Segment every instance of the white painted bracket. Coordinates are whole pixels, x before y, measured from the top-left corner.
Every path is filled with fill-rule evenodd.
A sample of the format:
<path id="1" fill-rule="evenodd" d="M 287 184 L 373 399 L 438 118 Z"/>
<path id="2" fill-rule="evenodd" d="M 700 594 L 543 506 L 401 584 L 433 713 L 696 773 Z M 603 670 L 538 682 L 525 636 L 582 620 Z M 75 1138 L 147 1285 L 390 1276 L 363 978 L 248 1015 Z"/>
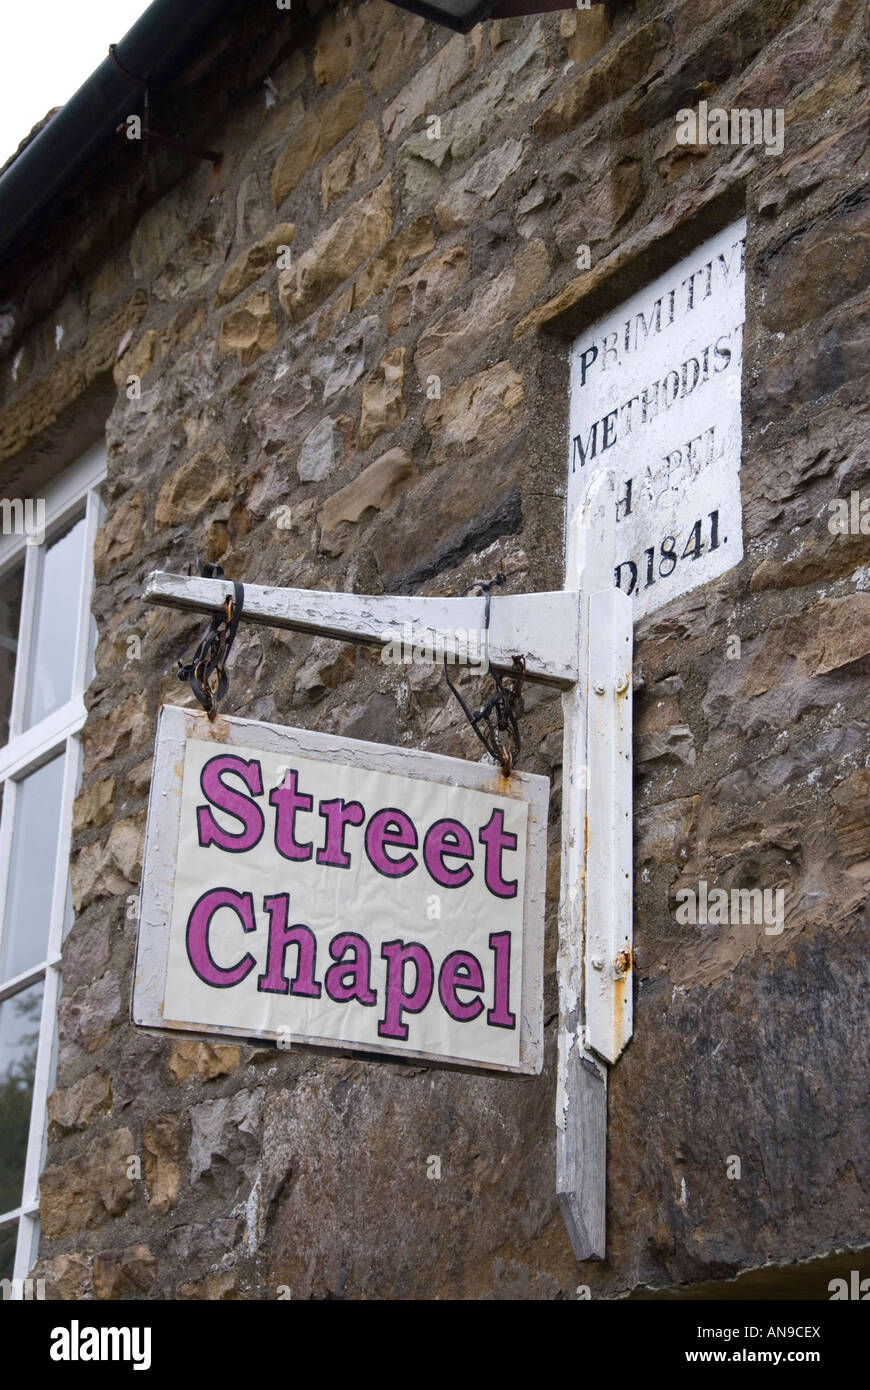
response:
<path id="1" fill-rule="evenodd" d="M 556 1130 L 557 1194 L 577 1260 L 605 1258 L 607 1061 L 615 1061 L 631 1034 L 631 815 L 631 717 L 632 628 L 630 599 L 613 588 L 616 512 L 615 480 L 607 469 L 593 474 L 581 504 L 567 522 L 565 589 L 579 594 L 579 661 L 584 653 L 583 678 L 563 695 L 564 727 L 562 806 L 562 851 L 558 965 L 559 1019 Z M 627 969 L 619 975 L 594 971 L 591 959 L 608 952 L 612 941 L 627 952 Z M 623 675 L 630 679 L 626 691 L 616 692 Z M 605 686 L 601 697 L 592 688 L 595 683 Z M 600 710 L 589 708 L 592 701 L 602 702 Z"/>
<path id="2" fill-rule="evenodd" d="M 616 1063 L 632 1033 L 632 770 L 632 604 L 627 594 L 613 588 L 591 595 L 589 623 L 589 694 L 587 732 L 587 921 L 585 963 L 585 1041 L 608 1063 Z"/>
<path id="3" fill-rule="evenodd" d="M 616 495 L 614 475 L 600 468 L 593 475 L 579 509 L 568 518 L 565 590 L 556 592 L 492 596 L 487 650 L 493 668 L 511 671 L 514 655 L 525 655 L 527 677 L 563 689 L 564 735 L 562 802 L 562 848 L 558 967 L 560 1001 L 556 1117 L 557 1194 L 577 1260 L 605 1257 L 607 1065 L 616 1061 L 632 1034 L 632 780 L 631 739 L 632 601 L 614 587 Z M 459 660 L 470 633 L 478 637 L 485 621 L 482 597 L 366 596 L 245 584 L 244 621 L 366 644 L 427 643 Z M 217 612 L 233 590 L 230 581 L 153 572 L 146 581 L 145 601 L 193 612 Z"/>
<path id="4" fill-rule="evenodd" d="M 372 596 L 245 584 L 243 623 L 261 624 L 369 645 L 434 640 L 449 657 L 460 657 L 469 647 L 469 635 L 481 638 L 486 604 L 480 595 L 461 598 Z M 566 687 L 578 680 L 578 595 L 563 590 L 536 594 L 492 595 L 487 649 L 491 666 L 501 671 L 513 671 L 513 655 L 525 656 L 527 678 Z M 234 589 L 227 579 L 208 579 L 153 572 L 146 579 L 144 601 L 201 613 L 217 612 Z"/>

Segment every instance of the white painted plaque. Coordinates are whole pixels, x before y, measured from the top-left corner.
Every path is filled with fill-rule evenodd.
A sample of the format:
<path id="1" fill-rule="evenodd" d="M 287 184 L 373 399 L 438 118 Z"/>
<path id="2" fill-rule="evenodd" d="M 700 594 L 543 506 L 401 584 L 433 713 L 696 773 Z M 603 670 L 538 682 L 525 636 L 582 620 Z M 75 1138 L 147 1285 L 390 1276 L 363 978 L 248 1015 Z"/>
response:
<path id="1" fill-rule="evenodd" d="M 520 772 L 506 779 L 492 766 L 238 719 L 220 718 L 212 724 L 199 712 L 164 707 L 158 729 L 144 860 L 133 1017 L 141 1026 L 274 1040 L 284 1048 L 302 1043 L 445 1060 L 507 1071 L 536 1072 L 541 1067 L 543 926 L 548 779 Z"/>
<path id="2" fill-rule="evenodd" d="M 742 513 L 740 493 L 741 427 L 740 394 L 744 308 L 745 219 L 715 236 L 577 339 L 572 350 L 568 517 L 575 515 L 593 473 L 604 466 L 613 469 L 617 480 L 615 585 L 632 597 L 636 618 L 730 569 L 742 559 Z"/>

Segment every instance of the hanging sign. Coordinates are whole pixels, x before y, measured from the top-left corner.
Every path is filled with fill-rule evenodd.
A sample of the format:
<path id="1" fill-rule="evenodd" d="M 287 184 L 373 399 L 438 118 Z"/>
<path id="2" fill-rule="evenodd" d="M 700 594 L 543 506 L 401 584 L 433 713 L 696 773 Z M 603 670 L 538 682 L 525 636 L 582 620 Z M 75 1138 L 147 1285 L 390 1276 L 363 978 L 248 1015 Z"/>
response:
<path id="1" fill-rule="evenodd" d="M 446 1061 L 504 1071 L 537 1073 L 542 1063 L 542 969 L 548 780 L 523 772 L 505 779 L 494 766 L 234 718 L 208 719 L 190 710 L 164 706 L 158 728 L 143 870 L 132 1020 L 143 1027 L 271 1040 L 284 1048 L 307 1044 Z"/>
<path id="2" fill-rule="evenodd" d="M 744 308 L 746 222 L 742 220 L 716 235 L 577 339 L 571 354 L 571 412 L 568 516 L 575 514 L 595 470 L 613 468 L 617 479 L 614 584 L 633 599 L 635 619 L 723 573 L 743 558 L 740 488 L 741 430 L 740 394 Z"/>

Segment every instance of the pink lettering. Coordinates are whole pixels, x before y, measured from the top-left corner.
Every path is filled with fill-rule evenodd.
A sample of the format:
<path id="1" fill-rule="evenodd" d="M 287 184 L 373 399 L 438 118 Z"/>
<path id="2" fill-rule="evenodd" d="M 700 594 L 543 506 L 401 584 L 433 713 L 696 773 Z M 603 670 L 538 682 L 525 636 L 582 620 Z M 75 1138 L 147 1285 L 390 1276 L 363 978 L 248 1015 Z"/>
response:
<path id="1" fill-rule="evenodd" d="M 474 855 L 474 846 L 470 833 L 460 822 L 450 819 L 443 819 L 434 823 L 425 836 L 423 854 L 425 864 L 434 881 L 445 888 L 460 888 L 472 878 L 473 872 L 468 863 L 456 869 L 449 869 L 444 863 L 445 857 L 471 859 Z"/>
<path id="2" fill-rule="evenodd" d="M 219 910 L 227 908 L 236 913 L 246 933 L 256 931 L 252 894 L 248 893 L 240 894 L 228 888 L 217 888 L 207 891 L 195 904 L 188 921 L 186 936 L 187 953 L 193 970 L 203 982 L 215 988 L 226 988 L 237 984 L 247 976 L 255 964 L 254 957 L 248 953 L 233 967 L 220 967 L 210 953 L 209 932 L 212 919 Z"/>
<path id="3" fill-rule="evenodd" d="M 264 897 L 264 908 L 269 915 L 268 955 L 266 971 L 258 977 L 257 991 L 320 998 L 322 988 L 314 980 L 316 957 L 316 938 L 310 928 L 300 922 L 288 928 L 289 894 L 283 893 Z M 291 944 L 298 948 L 297 973 L 289 983 L 284 970 L 286 953 Z"/>
<path id="4" fill-rule="evenodd" d="M 347 824 L 358 826 L 363 824 L 365 817 L 365 810 L 359 802 L 353 801 L 347 803 L 341 798 L 319 802 L 319 814 L 327 820 L 325 844 L 316 854 L 316 860 L 318 864 L 334 867 L 351 868 L 351 857 L 344 849 L 345 828 Z"/>
<path id="5" fill-rule="evenodd" d="M 366 827 L 365 840 L 366 853 L 374 868 L 384 876 L 396 878 L 405 876 L 417 866 L 417 861 L 411 853 L 394 860 L 387 855 L 385 845 L 392 845 L 416 849 L 418 845 L 418 836 L 412 821 L 405 813 L 394 808 L 386 808 L 374 813 Z"/>
<path id="6" fill-rule="evenodd" d="M 446 957 L 442 965 L 439 978 L 439 995 L 444 1008 L 451 1018 L 461 1022 L 471 1021 L 481 1013 L 484 1006 L 479 998 L 464 1004 L 457 996 L 458 989 L 480 991 L 484 989 L 484 979 L 480 963 L 475 956 L 467 951 L 454 951 Z"/>
<path id="7" fill-rule="evenodd" d="M 281 857 L 297 861 L 304 861 L 311 858 L 314 842 L 298 843 L 295 837 L 296 823 L 296 815 L 298 811 L 311 811 L 314 798 L 297 790 L 298 773 L 295 769 L 286 774 L 283 785 L 272 790 L 269 797 L 270 804 L 274 805 L 277 811 L 275 825 L 275 845 Z"/>
<path id="8" fill-rule="evenodd" d="M 345 932 L 334 937 L 329 948 L 331 957 L 338 962 L 327 970 L 324 982 L 327 993 L 335 1002 L 346 1002 L 354 1000 L 368 1007 L 377 1003 L 377 992 L 370 987 L 371 955 L 370 946 L 366 939 L 357 933 Z M 350 959 L 347 952 L 352 952 Z"/>
<path id="9" fill-rule="evenodd" d="M 244 830 L 236 833 L 225 831 L 216 821 L 209 807 L 201 806 L 196 809 L 199 844 L 203 847 L 213 844 L 228 852 L 241 853 L 253 848 L 263 835 L 264 819 L 261 809 L 248 796 L 225 785 L 222 777 L 227 773 L 238 776 L 253 795 L 262 794 L 263 787 L 261 766 L 255 759 L 249 762 L 237 756 L 226 754 L 210 759 L 201 771 L 200 784 L 203 793 L 212 806 L 224 811 L 242 823 Z"/>
<path id="10" fill-rule="evenodd" d="M 426 1007 L 431 996 L 434 978 L 432 960 L 427 950 L 419 943 L 406 944 L 399 940 L 383 943 L 380 954 L 387 961 L 385 994 L 386 1000 L 384 1017 L 378 1024 L 379 1037 L 407 1040 L 408 1028 L 401 1017 L 404 1012 L 419 1013 Z M 405 966 L 412 963 L 416 972 L 414 987 L 409 994 L 404 987 Z"/>
<path id="11" fill-rule="evenodd" d="M 509 1008 L 511 937 L 509 932 L 489 934 L 489 945 L 495 956 L 495 975 L 494 1006 L 487 1014 L 487 1022 L 489 1026 L 514 1029 L 516 1025 L 516 1018 Z"/>
<path id="12" fill-rule="evenodd" d="M 505 880 L 502 874 L 502 854 L 505 849 L 516 850 L 518 841 L 517 836 L 504 830 L 504 812 L 500 809 L 495 809 L 486 825 L 478 832 L 478 837 L 485 846 L 485 883 L 490 892 L 495 896 L 506 899 L 516 897 L 518 889 L 518 880 Z"/>

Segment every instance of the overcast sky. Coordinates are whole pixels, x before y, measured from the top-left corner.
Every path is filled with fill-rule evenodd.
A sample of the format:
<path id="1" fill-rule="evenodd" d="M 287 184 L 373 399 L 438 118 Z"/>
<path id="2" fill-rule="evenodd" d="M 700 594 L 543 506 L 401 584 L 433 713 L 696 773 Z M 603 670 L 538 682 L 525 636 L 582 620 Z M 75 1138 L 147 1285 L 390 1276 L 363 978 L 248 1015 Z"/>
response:
<path id="1" fill-rule="evenodd" d="M 30 130 L 52 107 L 64 105 L 106 56 L 109 44 L 118 42 L 148 7 L 149 0 L 4 0 L 0 7 L 0 167 L 4 164 Z"/>

